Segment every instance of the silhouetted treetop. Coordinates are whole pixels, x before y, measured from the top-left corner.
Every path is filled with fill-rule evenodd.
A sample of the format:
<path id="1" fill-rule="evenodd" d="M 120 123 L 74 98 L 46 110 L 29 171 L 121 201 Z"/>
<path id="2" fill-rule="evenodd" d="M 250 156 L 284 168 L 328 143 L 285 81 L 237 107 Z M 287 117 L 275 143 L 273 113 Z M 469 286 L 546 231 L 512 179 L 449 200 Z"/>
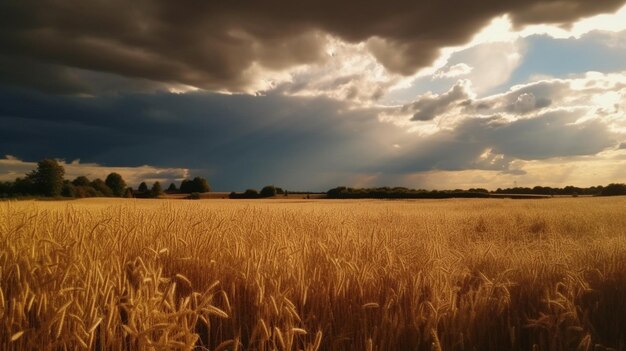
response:
<path id="1" fill-rule="evenodd" d="M 140 184 L 138 188 L 138 191 L 139 193 L 143 193 L 148 192 L 148 187 L 146 183 L 144 182 L 140 183 Z"/>
<path id="2" fill-rule="evenodd" d="M 106 185 L 110 188 L 114 196 L 121 197 L 123 196 L 126 188 L 126 183 L 120 174 L 113 172 L 108 175 L 105 181 Z"/>
<path id="3" fill-rule="evenodd" d="M 63 167 L 55 159 L 45 159 L 38 162 L 37 169 L 28 174 L 27 177 L 32 183 L 35 194 L 40 194 L 46 196 L 54 196 L 52 197 L 60 196 L 62 191 L 64 179 L 63 178 L 65 171 Z"/>

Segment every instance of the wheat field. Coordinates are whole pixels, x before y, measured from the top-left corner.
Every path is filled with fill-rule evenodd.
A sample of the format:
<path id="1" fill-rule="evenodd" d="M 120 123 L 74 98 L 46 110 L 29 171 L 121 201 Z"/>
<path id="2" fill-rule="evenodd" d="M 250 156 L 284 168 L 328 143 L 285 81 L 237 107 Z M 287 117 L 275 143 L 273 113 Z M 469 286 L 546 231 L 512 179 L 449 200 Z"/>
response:
<path id="1" fill-rule="evenodd" d="M 187 201 L 96 199 L 62 202 L 0 202 L 0 349 L 5 350 L 546 350 L 626 350 L 626 198 L 557 198 L 541 200 L 474 199 L 470 200 L 358 201 L 205 200 Z"/>

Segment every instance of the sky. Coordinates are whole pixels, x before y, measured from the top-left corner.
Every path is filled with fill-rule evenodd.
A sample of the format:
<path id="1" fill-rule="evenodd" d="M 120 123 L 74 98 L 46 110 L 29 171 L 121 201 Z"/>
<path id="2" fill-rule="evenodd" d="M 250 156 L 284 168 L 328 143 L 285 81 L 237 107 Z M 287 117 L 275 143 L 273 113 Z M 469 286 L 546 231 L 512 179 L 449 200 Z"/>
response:
<path id="1" fill-rule="evenodd" d="M 205 176 L 216 191 L 239 191 L 271 184 L 292 190 L 324 191 L 339 185 L 356 187 L 395 186 L 430 189 L 487 188 L 522 186 L 589 186 L 626 181 L 626 0 L 589 0 L 380 1 L 376 0 L 316 1 L 183 1 L 145 0 L 131 1 L 9 0 L 0 2 L 0 180 L 12 180 L 35 168 L 38 160 L 55 157 L 65 166 L 67 179 L 84 174 L 93 179 L 118 171 L 133 187 L 142 181 L 179 182 L 186 177 Z"/>

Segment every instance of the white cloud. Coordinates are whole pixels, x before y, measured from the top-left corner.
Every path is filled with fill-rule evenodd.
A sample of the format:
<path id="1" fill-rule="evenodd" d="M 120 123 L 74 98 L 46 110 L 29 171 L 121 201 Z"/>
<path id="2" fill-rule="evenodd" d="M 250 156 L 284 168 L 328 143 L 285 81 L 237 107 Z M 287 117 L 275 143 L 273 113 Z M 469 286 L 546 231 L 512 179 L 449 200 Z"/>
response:
<path id="1" fill-rule="evenodd" d="M 463 76 L 471 73 L 474 68 L 464 63 L 461 63 L 453 65 L 446 70 L 440 70 L 434 74 L 433 79 L 449 78 L 453 78 Z"/>
<path id="2" fill-rule="evenodd" d="M 327 40 L 326 53 L 328 57 L 323 63 L 304 66 L 293 70 L 289 80 L 277 85 L 277 90 L 291 96 L 325 96 L 339 100 L 345 100 L 361 105 L 369 105 L 373 103 L 385 94 L 388 88 L 400 81 L 400 76 L 388 72 L 383 65 L 376 60 L 367 49 L 365 43 L 355 44 L 350 44 L 329 36 Z"/>

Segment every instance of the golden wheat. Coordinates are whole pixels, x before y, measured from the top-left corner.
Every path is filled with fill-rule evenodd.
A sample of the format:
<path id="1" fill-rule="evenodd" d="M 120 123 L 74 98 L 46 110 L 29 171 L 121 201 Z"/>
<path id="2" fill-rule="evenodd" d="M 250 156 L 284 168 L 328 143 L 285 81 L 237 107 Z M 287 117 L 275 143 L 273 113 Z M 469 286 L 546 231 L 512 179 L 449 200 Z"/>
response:
<path id="1" fill-rule="evenodd" d="M 577 198 L 536 200 L 306 201 L 176 201 L 92 199 L 68 202 L 4 202 L 0 204 L 0 346 L 4 350 L 466 350 L 625 350 L 626 346 L 626 198 Z"/>

